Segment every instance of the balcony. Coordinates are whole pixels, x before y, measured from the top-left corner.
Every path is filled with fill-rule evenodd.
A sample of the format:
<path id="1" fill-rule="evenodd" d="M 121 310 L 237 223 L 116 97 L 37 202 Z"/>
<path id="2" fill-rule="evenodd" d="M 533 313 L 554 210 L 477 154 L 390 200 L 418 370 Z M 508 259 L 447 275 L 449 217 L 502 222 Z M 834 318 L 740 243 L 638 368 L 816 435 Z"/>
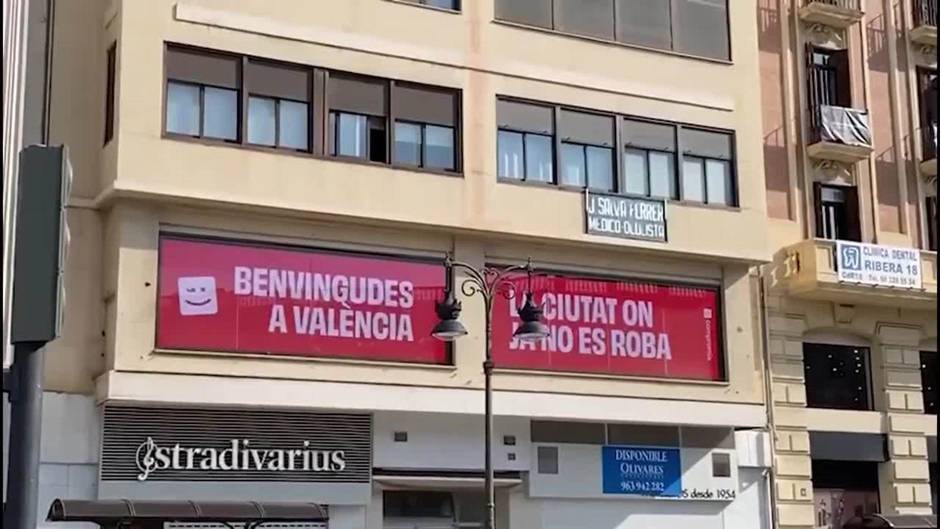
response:
<path id="1" fill-rule="evenodd" d="M 806 151 L 810 157 L 821 160 L 829 160 L 850 163 L 861 161 L 869 157 L 873 151 L 872 142 L 872 134 L 869 116 L 867 111 L 828 105 L 822 105 L 812 114 L 811 129 L 811 142 Z"/>
<path id="2" fill-rule="evenodd" d="M 861 0 L 804 0 L 799 13 L 801 19 L 808 23 L 815 24 L 820 24 L 840 29 L 846 28 L 860 21 L 864 15 L 864 8 Z"/>
<path id="3" fill-rule="evenodd" d="M 910 248 L 904 249 L 870 245 L 861 245 L 876 251 L 900 250 L 919 254 L 920 288 L 887 286 L 883 284 L 864 283 L 840 279 L 838 260 L 836 254 L 837 242 L 832 240 L 815 239 L 803 241 L 787 248 L 775 262 L 775 276 L 778 283 L 785 288 L 790 296 L 811 300 L 830 301 L 842 304 L 878 305 L 914 309 L 930 309 L 936 307 L 937 283 L 937 253 Z"/>
<path id="4" fill-rule="evenodd" d="M 936 182 L 937 171 L 936 170 L 937 132 L 937 123 L 928 123 L 922 127 L 922 154 L 920 166 L 921 175 L 929 182 Z"/>
<path id="5" fill-rule="evenodd" d="M 913 5 L 914 10 L 913 17 L 913 26 L 910 32 L 910 40 L 915 43 L 926 46 L 936 46 L 937 38 L 937 5 L 936 0 L 914 0 Z"/>

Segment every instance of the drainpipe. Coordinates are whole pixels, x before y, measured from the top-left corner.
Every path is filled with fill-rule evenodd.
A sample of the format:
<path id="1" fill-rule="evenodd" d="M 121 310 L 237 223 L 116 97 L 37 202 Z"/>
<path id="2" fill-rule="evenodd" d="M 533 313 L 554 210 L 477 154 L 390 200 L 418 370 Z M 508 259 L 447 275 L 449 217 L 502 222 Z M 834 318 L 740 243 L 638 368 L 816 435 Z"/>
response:
<path id="1" fill-rule="evenodd" d="M 769 508 L 770 512 L 769 520 L 772 528 L 776 529 L 778 525 L 777 514 L 778 513 L 775 464 L 776 460 L 776 427 L 772 386 L 771 357 L 769 346 L 770 340 L 767 312 L 765 275 L 766 265 L 759 265 L 758 270 L 760 324 L 761 328 L 761 345 L 764 369 L 763 375 L 767 420 L 770 437 L 769 444 L 771 460 L 771 466 L 766 472 L 766 478 L 768 482 L 768 495 L 770 502 Z"/>

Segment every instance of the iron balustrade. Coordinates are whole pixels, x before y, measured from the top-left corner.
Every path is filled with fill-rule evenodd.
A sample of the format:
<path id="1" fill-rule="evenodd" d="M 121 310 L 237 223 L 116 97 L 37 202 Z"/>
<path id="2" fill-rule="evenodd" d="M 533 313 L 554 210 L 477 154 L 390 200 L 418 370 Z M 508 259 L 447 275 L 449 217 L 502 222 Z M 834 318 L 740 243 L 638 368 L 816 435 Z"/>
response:
<path id="1" fill-rule="evenodd" d="M 914 27 L 927 26 L 937 26 L 937 0 L 914 0 L 913 4 L 914 10 Z"/>
<path id="2" fill-rule="evenodd" d="M 822 4 L 829 5 L 853 11 L 861 11 L 861 0 L 804 0 L 803 5 L 815 4 Z"/>

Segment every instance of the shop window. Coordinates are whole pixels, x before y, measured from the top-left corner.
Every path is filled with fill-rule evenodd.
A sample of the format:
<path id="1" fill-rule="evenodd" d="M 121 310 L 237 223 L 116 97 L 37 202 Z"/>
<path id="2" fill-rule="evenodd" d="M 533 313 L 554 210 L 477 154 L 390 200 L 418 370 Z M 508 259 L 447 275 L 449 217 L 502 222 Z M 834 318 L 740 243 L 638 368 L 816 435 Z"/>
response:
<path id="1" fill-rule="evenodd" d="M 682 446 L 689 448 L 712 449 L 735 449 L 734 434 L 733 429 L 727 428 L 687 427 L 682 427 Z"/>
<path id="2" fill-rule="evenodd" d="M 453 498 L 451 493 L 443 491 L 385 491 L 383 495 L 383 512 L 384 518 L 437 519 L 452 521 L 456 519 Z"/>
<path id="3" fill-rule="evenodd" d="M 115 116 L 116 78 L 116 43 L 113 43 L 108 49 L 106 57 L 105 111 L 104 144 L 106 144 L 112 139 L 114 131 Z"/>
<path id="4" fill-rule="evenodd" d="M 558 31 L 566 34 L 678 52 L 690 55 L 723 60 L 730 59 L 728 0 L 496 0 L 496 18 L 500 20 Z"/>
<path id="5" fill-rule="evenodd" d="M 730 206 L 737 206 L 734 179 L 732 136 L 726 133 L 683 127 L 680 134 L 683 152 L 681 186 L 681 198 L 687 201 Z"/>
<path id="6" fill-rule="evenodd" d="M 594 191 L 615 191 L 613 161 L 614 117 L 562 110 L 559 125 L 559 134 L 561 143 L 559 184 L 567 186 L 586 187 Z"/>
<path id="7" fill-rule="evenodd" d="M 305 151 L 310 151 L 310 125 L 311 71 L 299 68 L 265 63 L 251 60 L 247 63 L 246 76 L 246 83 L 249 94 L 248 101 L 247 141 L 251 144 Z"/>
<path id="8" fill-rule="evenodd" d="M 605 425 L 601 423 L 591 423 L 544 421 L 531 421 L 531 438 L 533 443 L 559 443 L 604 445 L 606 441 Z"/>
<path id="9" fill-rule="evenodd" d="M 854 410 L 871 410 L 870 363 L 870 350 L 863 347 L 805 343 L 803 347 L 804 355 L 804 367 L 808 407 L 814 408 L 824 408 Z"/>
<path id="10" fill-rule="evenodd" d="M 616 445 L 638 445 L 645 446 L 678 447 L 680 443 L 680 436 L 679 427 L 647 425 L 615 424 L 608 424 L 608 443 Z"/>
<path id="11" fill-rule="evenodd" d="M 534 105 L 504 100 L 497 100 L 497 108 L 498 140 L 497 138 L 498 178 L 550 183 L 554 181 L 554 111 L 552 107 Z"/>
<path id="12" fill-rule="evenodd" d="M 679 199 L 676 173 L 676 127 L 672 125 L 625 119 L 622 128 L 622 135 L 625 148 L 623 156 L 623 191 L 628 194 L 647 196 L 663 199 Z"/>
<path id="13" fill-rule="evenodd" d="M 855 187 L 826 185 L 816 182 L 815 187 L 816 207 L 817 237 L 832 240 L 861 241 L 861 236 L 857 191 Z"/>
<path id="14" fill-rule="evenodd" d="M 231 141 L 238 141 L 238 125 L 240 82 L 240 60 L 236 57 L 202 52 L 169 46 L 166 51 L 166 69 L 167 73 L 165 126 L 166 133 Z"/>
<path id="15" fill-rule="evenodd" d="M 458 99 L 456 91 L 425 87 L 396 82 L 392 90 L 395 111 L 394 150 L 393 163 L 450 171 L 456 170 L 456 139 L 455 135 L 458 112 Z"/>
<path id="16" fill-rule="evenodd" d="M 813 460 L 812 467 L 816 524 L 819 527 L 842 529 L 850 519 L 879 512 L 878 463 L 868 462 Z"/>
<path id="17" fill-rule="evenodd" d="M 937 360 L 938 352 L 925 351 L 920 353 L 921 361 L 921 368 L 922 388 L 926 414 L 937 415 L 938 394 L 937 377 Z"/>

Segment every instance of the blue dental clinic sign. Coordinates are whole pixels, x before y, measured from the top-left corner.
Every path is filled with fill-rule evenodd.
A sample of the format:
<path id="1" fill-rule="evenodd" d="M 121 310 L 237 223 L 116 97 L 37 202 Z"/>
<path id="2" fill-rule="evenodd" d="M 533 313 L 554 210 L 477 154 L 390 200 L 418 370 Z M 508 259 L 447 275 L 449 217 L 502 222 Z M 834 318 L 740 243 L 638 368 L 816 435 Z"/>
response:
<path id="1" fill-rule="evenodd" d="M 657 497 L 680 497 L 682 493 L 682 469 L 679 449 L 642 446 L 604 446 L 602 449 L 603 489 L 604 494 L 635 495 Z"/>

